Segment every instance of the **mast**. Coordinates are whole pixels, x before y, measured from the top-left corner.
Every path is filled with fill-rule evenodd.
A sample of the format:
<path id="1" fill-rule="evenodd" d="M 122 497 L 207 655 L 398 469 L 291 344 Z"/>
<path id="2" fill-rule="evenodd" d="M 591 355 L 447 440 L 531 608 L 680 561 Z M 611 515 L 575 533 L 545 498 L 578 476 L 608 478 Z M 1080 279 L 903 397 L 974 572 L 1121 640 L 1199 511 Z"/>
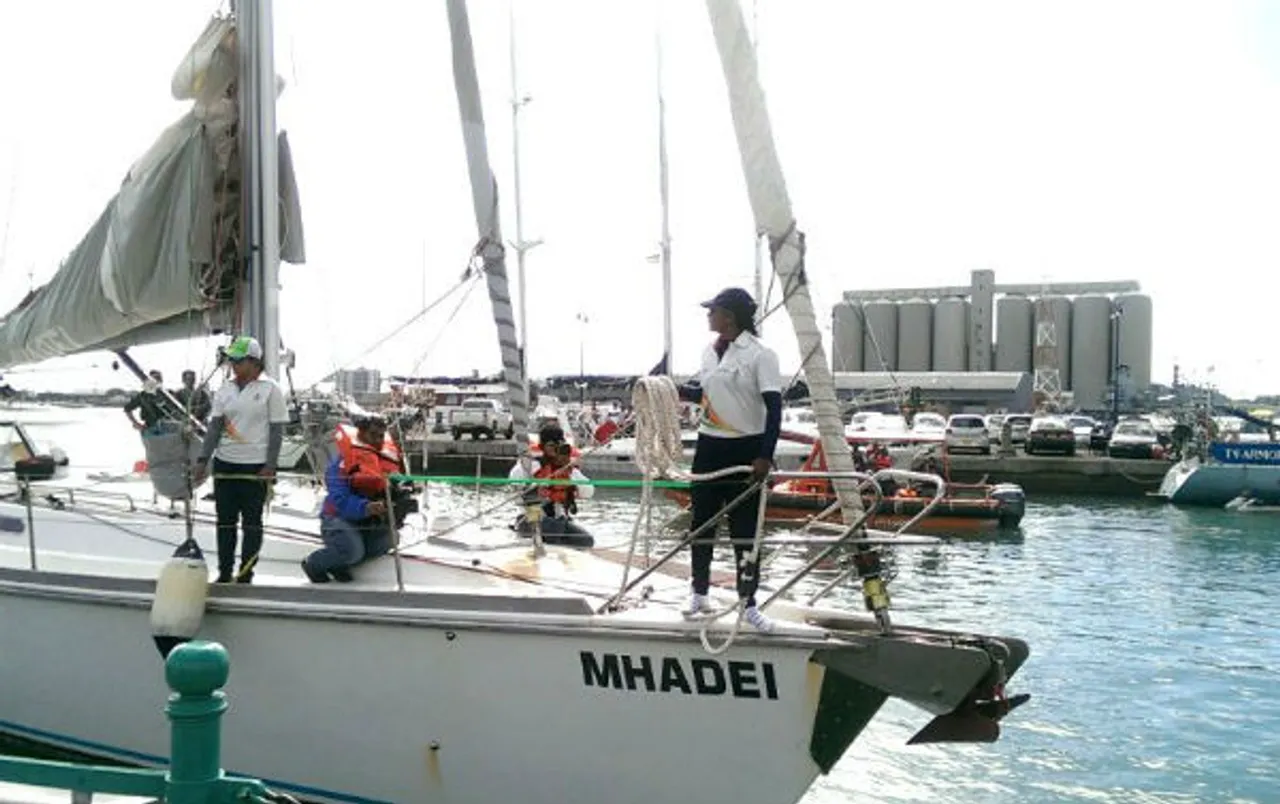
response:
<path id="1" fill-rule="evenodd" d="M 661 207 L 661 238 L 659 242 L 662 280 L 663 312 L 663 353 L 662 364 L 667 374 L 674 374 L 672 362 L 673 357 L 671 252 L 669 222 L 669 184 L 665 118 L 665 101 L 663 89 L 663 65 L 661 41 L 661 28 L 659 24 L 655 38 L 656 52 L 658 132 L 659 187 Z"/>
<path id="2" fill-rule="evenodd" d="M 278 166 L 278 147 L 276 121 L 276 83 L 272 0 L 238 0 L 233 7 L 236 14 L 240 61 L 239 81 L 243 212 L 242 222 L 243 254 L 248 269 L 249 295 L 247 330 L 259 340 L 263 352 L 263 369 L 269 376 L 277 377 L 279 367 L 279 264 L 280 260 Z"/>
<path id="3" fill-rule="evenodd" d="M 521 461 L 528 462 L 528 398 L 522 350 L 519 349 L 500 226 L 497 187 L 489 161 L 480 93 L 465 0 L 448 0 L 447 7 L 450 30 L 455 88 L 457 94 L 479 240 L 475 251 L 483 260 L 486 282 L 495 320 L 509 402 L 512 411 L 514 436 Z"/>
<path id="4" fill-rule="evenodd" d="M 529 95 L 521 95 L 518 82 L 518 77 L 515 26 L 515 0 L 509 0 L 509 38 L 511 89 L 513 155 L 513 179 L 516 237 L 511 246 L 516 251 L 519 301 L 519 348 L 526 404 L 530 402 L 528 382 L 528 338 L 529 324 L 527 311 L 526 252 L 542 243 L 540 239 L 529 241 L 524 240 L 522 204 L 519 136 L 519 118 L 521 109 L 532 99 Z"/>

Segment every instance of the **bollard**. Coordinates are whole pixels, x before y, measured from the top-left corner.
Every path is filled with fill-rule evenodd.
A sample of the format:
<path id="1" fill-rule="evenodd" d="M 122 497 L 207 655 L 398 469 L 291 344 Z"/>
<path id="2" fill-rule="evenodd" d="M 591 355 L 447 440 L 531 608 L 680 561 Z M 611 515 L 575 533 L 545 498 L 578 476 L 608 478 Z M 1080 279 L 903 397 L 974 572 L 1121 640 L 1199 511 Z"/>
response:
<path id="1" fill-rule="evenodd" d="M 176 646 L 165 661 L 165 678 L 172 692 L 166 710 L 171 726 L 171 746 L 170 767 L 166 777 L 165 804 L 207 804 L 212 801 L 223 775 L 220 759 L 221 718 L 228 705 L 221 688 L 227 681 L 229 674 L 229 657 L 222 645 L 212 642 L 191 642 Z"/>

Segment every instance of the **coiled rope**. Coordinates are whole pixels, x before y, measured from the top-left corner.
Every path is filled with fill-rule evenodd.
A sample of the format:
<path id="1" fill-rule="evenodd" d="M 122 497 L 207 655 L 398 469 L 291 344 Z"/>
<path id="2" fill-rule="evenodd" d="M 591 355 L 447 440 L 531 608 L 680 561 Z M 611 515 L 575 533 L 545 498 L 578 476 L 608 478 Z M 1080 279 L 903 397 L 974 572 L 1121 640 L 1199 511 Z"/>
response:
<path id="1" fill-rule="evenodd" d="M 649 480 L 665 477 L 679 477 L 687 475 L 678 468 L 678 463 L 683 456 L 683 445 L 681 441 L 679 395 L 674 383 L 668 376 L 647 376 L 638 378 L 633 389 L 632 400 L 636 442 L 634 460 L 644 478 Z"/>

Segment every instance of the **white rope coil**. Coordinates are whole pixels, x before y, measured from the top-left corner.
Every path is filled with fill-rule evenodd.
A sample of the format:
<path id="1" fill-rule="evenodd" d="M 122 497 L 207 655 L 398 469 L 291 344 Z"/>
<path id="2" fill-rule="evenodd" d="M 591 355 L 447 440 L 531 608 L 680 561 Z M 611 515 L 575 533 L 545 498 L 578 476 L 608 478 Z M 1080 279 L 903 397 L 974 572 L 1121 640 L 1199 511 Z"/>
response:
<path id="1" fill-rule="evenodd" d="M 634 459 L 644 478 L 677 477 L 683 474 L 677 467 L 683 456 L 683 446 L 681 441 L 679 395 L 674 382 L 668 376 L 647 376 L 637 379 L 633 390 L 632 399 L 636 441 Z"/>

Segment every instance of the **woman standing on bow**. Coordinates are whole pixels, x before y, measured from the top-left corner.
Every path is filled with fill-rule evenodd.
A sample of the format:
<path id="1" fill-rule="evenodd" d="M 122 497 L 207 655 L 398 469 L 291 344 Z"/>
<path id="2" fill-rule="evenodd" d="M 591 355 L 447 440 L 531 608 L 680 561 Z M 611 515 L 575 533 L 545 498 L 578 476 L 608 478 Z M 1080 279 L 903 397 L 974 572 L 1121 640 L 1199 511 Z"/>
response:
<path id="1" fill-rule="evenodd" d="M 718 338 L 705 349 L 696 384 L 681 388 L 681 399 L 699 402 L 702 413 L 692 470 L 696 475 L 734 466 L 750 465 L 753 471 L 749 479 L 726 478 L 691 485 L 691 533 L 716 516 L 724 506 L 748 489 L 749 482 L 763 482 L 770 470 L 781 424 L 781 380 L 777 355 L 758 339 L 754 318 L 757 306 L 750 294 L 741 288 L 727 288 L 702 306 L 708 309 L 708 325 Z M 758 584 L 758 566 L 745 560 L 755 536 L 759 499 L 758 492 L 739 503 L 727 516 L 734 545 L 737 570 L 737 589 L 744 606 L 744 616 L 758 631 L 771 632 L 774 624 L 757 609 L 754 595 Z M 715 529 L 695 539 L 692 545 L 692 595 L 684 613 L 691 616 L 711 611 L 708 595 Z"/>

